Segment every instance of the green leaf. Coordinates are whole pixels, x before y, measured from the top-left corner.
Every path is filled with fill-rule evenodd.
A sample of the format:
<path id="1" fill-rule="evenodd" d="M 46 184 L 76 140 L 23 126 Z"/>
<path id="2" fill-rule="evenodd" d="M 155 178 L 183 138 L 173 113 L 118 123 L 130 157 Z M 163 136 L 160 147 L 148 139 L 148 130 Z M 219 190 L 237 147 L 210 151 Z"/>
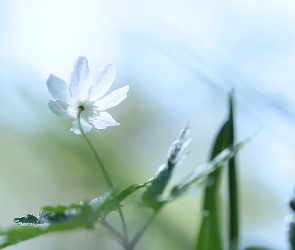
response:
<path id="1" fill-rule="evenodd" d="M 287 233 L 288 231 L 288 239 L 290 248 L 288 249 L 294 250 L 295 248 L 295 224 L 294 217 L 288 224 L 287 229 L 288 229 Z"/>
<path id="2" fill-rule="evenodd" d="M 161 166 L 160 167 L 156 175 L 151 181 L 151 185 L 147 188 L 142 197 L 143 204 L 150 207 L 156 211 L 160 209 L 164 203 L 159 199 L 164 191 L 168 183 L 172 176 L 174 168 L 181 163 L 185 156 L 185 152 L 187 148 L 191 141 L 191 139 L 188 139 L 189 129 L 188 123 L 187 125 L 181 132 L 179 137 L 172 145 L 169 150 L 167 163 Z"/>
<path id="3" fill-rule="evenodd" d="M 295 198 L 294 197 L 290 200 L 289 205 L 293 212 L 295 212 Z"/>
<path id="4" fill-rule="evenodd" d="M 208 175 L 207 179 L 207 183 L 205 189 L 203 207 L 203 215 L 202 219 L 199 233 L 196 245 L 196 249 L 219 250 L 223 249 L 222 236 L 222 231 L 220 223 L 220 213 L 221 211 L 220 206 L 219 195 L 221 172 L 222 168 L 216 168 L 213 172 Z M 210 159 L 214 159 L 217 155 L 225 149 L 232 146 L 230 138 L 231 133 L 233 129 L 232 96 L 230 94 L 229 111 L 229 115 L 227 121 L 223 125 L 220 130 L 216 138 L 211 155 Z"/>
<path id="5" fill-rule="evenodd" d="M 295 191 L 294 189 L 294 193 L 292 198 L 290 199 L 289 204 L 290 207 L 295 214 Z"/>
<path id="6" fill-rule="evenodd" d="M 125 199 L 130 195 L 142 188 L 147 187 L 147 186 L 152 180 L 153 179 L 149 179 L 149 180 L 142 184 L 136 185 L 138 184 L 135 184 L 131 185 L 119 193 L 117 197 L 118 197 L 119 202 L 123 201 Z"/>
<path id="7" fill-rule="evenodd" d="M 290 247 L 290 249 L 294 250 L 295 248 L 295 221 L 294 217 L 295 207 L 295 194 L 292 195 L 294 196 L 290 199 L 289 204 L 289 205 L 292 210 L 293 214 L 293 218 L 289 221 L 287 226 L 288 238 L 289 243 Z"/>
<path id="8" fill-rule="evenodd" d="M 167 200 L 173 200 L 186 194 L 186 193 L 190 193 L 196 189 L 196 184 L 198 184 L 215 171 L 222 166 L 229 160 L 236 155 L 248 140 L 245 141 L 237 144 L 229 150 L 228 148 L 224 150 L 219 154 L 211 161 L 198 167 L 196 170 L 186 177 L 183 180 L 173 187 Z"/>
<path id="9" fill-rule="evenodd" d="M 105 218 L 110 212 L 118 210 L 117 209 L 117 201 L 112 197 L 109 198 L 108 202 L 103 203 L 105 204 L 100 204 L 102 202 L 103 198 L 104 197 L 94 199 L 94 200 L 90 202 L 90 203 L 94 205 L 96 202 L 98 206 L 99 205 L 100 209 L 99 210 L 100 214 L 99 215 Z M 122 191 L 117 194 L 118 201 L 120 202 L 127 198 L 130 195 L 140 189 L 147 186 L 151 181 L 152 180 L 148 180 L 147 182 L 138 185 L 136 184 L 131 185 Z M 121 204 L 119 205 L 122 207 L 123 207 Z"/>
<path id="10" fill-rule="evenodd" d="M 54 207 L 48 207 L 50 211 L 42 210 L 38 213 L 38 218 L 32 215 L 27 215 L 26 217 L 16 218 L 13 220 L 22 227 L 14 227 L 7 230 L 0 230 L 0 249 L 26 240 L 42 235 L 52 232 L 65 231 L 77 229 L 82 228 L 92 228 L 94 222 L 93 217 L 94 211 L 92 207 L 88 205 L 80 205 L 80 208 L 76 211 L 66 208 L 62 212 L 59 210 L 61 206 L 55 207 L 57 208 L 55 211 Z"/>
<path id="11" fill-rule="evenodd" d="M 229 246 L 231 250 L 239 250 L 239 196 L 238 187 L 237 170 L 237 166 L 236 161 L 234 156 L 228 161 L 228 180 L 229 210 L 229 221 L 228 230 L 229 242 Z M 234 116 L 234 111 L 233 96 L 234 94 L 232 90 L 229 96 L 229 111 L 230 109 L 229 116 L 229 145 L 233 145 L 235 141 Z"/>
<path id="12" fill-rule="evenodd" d="M 14 227 L 7 230 L 0 230 L 0 248 L 2 248 L 42 235 L 52 232 L 65 231 L 83 228 L 92 229 L 94 228 L 94 224 L 97 223 L 99 217 L 104 216 L 113 210 L 112 203 L 113 205 L 112 194 L 108 194 L 103 197 L 96 198 L 89 202 L 81 202 L 78 204 L 72 204 L 68 206 L 46 206 L 39 212 L 37 218 L 29 213 L 26 217 L 16 218 L 13 221 L 22 227 Z"/>
<path id="13" fill-rule="evenodd" d="M 38 213 L 38 217 L 36 217 L 30 214 L 27 215 L 27 217 L 16 218 L 15 217 L 14 222 L 21 226 L 41 226 L 54 223 L 62 223 L 70 221 L 78 217 L 81 213 L 84 208 L 85 210 L 85 206 L 81 204 L 74 204 L 76 205 L 71 205 L 67 207 L 63 206 L 49 207 L 45 207 Z"/>
<path id="14" fill-rule="evenodd" d="M 0 249 L 4 248 L 8 246 L 13 245 L 26 240 L 42 235 L 52 232 L 67 231 L 81 228 L 85 228 L 85 225 L 78 221 L 74 221 L 76 222 L 66 223 L 60 223 L 52 224 L 47 226 L 31 227 L 14 227 L 7 230 L 0 230 Z"/>

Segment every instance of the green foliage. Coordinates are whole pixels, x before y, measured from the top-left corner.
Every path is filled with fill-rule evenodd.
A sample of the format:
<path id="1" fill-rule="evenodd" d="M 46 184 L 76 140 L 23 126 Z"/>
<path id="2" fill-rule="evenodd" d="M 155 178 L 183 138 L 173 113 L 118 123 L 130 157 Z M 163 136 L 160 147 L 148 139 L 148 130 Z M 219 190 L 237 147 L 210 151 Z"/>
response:
<path id="1" fill-rule="evenodd" d="M 155 177 L 152 179 L 151 184 L 143 195 L 142 200 L 145 205 L 151 207 L 154 211 L 158 211 L 163 205 L 185 195 L 196 190 L 196 185 L 202 183 L 200 182 L 209 175 L 216 175 L 216 171 L 219 171 L 219 167 L 224 165 L 228 160 L 235 156 L 246 142 L 246 141 L 237 144 L 228 148 L 226 148 L 219 135 L 218 144 L 214 148 L 214 153 L 211 161 L 202 165 L 173 187 L 169 193 L 165 197 L 163 194 L 164 190 L 172 176 L 174 167 L 180 164 L 185 155 L 185 151 L 191 140 L 187 138 L 189 132 L 189 128 L 187 125 L 182 131 L 178 140 L 175 141 L 169 151 L 167 164 L 160 167 Z M 219 151 L 216 147 L 220 146 L 221 145 L 223 146 L 218 149 L 224 149 Z M 225 136 L 223 131 L 226 129 L 222 129 L 221 135 Z"/>
<path id="2" fill-rule="evenodd" d="M 240 228 L 239 221 L 239 198 L 238 185 L 237 170 L 237 166 L 235 156 L 229 160 L 228 165 L 228 184 L 229 206 L 229 226 L 228 230 L 229 236 L 229 245 L 231 250 L 239 250 L 239 234 Z M 234 96 L 233 90 L 229 96 L 229 119 L 228 117 L 229 124 L 229 146 L 234 145 L 235 141 L 234 117 L 234 107 L 233 101 Z"/>
<path id="3" fill-rule="evenodd" d="M 188 124 L 181 132 L 178 140 L 175 141 L 170 148 L 168 154 L 168 159 L 166 164 L 161 166 L 158 170 L 156 177 L 151 180 L 151 184 L 144 193 L 142 197 L 142 200 L 144 204 L 150 207 L 156 211 L 160 209 L 165 202 L 162 202 L 159 198 L 163 193 L 172 175 L 174 168 L 181 163 L 185 155 L 185 151 L 192 140 L 187 138 L 189 133 L 189 128 Z"/>
<path id="4" fill-rule="evenodd" d="M 53 207 L 49 206 L 45 207 L 39 212 L 38 217 L 29 214 L 25 217 L 17 218 L 13 221 L 22 227 L 17 228 L 13 228 L 6 230 L 1 230 L 0 233 L 1 240 L 0 249 L 34 237 L 52 232 L 72 230 L 82 228 L 88 228 L 92 229 L 100 216 L 103 216 L 111 211 L 113 202 L 110 194 L 103 197 L 97 198 L 87 203 L 81 202 L 78 204 L 74 204 L 67 206 L 57 206 Z"/>
<path id="5" fill-rule="evenodd" d="M 60 223 L 52 224 L 47 226 L 25 227 L 17 227 L 19 228 L 14 227 L 7 230 L 0 230 L 0 242 L 1 240 L 0 247 L 1 249 L 18 243 L 35 237 L 43 235 L 48 233 L 53 232 L 67 231 L 81 228 L 85 228 L 85 225 L 79 221 L 73 221 L 69 223 Z"/>
<path id="6" fill-rule="evenodd" d="M 293 219 L 294 220 L 290 222 L 288 226 L 288 237 L 290 248 L 290 249 L 294 250 L 295 248 L 295 220 Z"/>
<path id="7" fill-rule="evenodd" d="M 293 218 L 292 219 L 288 224 L 288 237 L 290 248 L 290 249 L 294 250 L 295 248 L 295 195 L 293 195 L 293 196 L 289 202 L 289 205 L 292 210 L 293 214 Z"/>
<path id="8" fill-rule="evenodd" d="M 42 235 L 52 232 L 65 231 L 77 229 L 82 228 L 92 228 L 94 220 L 93 216 L 94 212 L 89 205 L 81 205 L 80 208 L 73 211 L 73 208 L 67 207 L 62 213 L 59 206 L 55 211 L 53 208 L 49 208 L 50 212 L 43 210 L 39 212 L 38 218 L 32 215 L 27 215 L 26 217 L 16 218 L 13 220 L 22 227 L 16 228 L 14 227 L 7 230 L 0 230 L 0 234 L 1 240 L 0 248 L 2 248 Z"/>
<path id="9" fill-rule="evenodd" d="M 289 205 L 290 207 L 295 214 L 295 197 L 294 197 L 290 200 Z"/>
<path id="10" fill-rule="evenodd" d="M 56 206 L 47 206 L 42 208 L 37 217 L 33 215 L 29 214 L 25 217 L 15 218 L 13 221 L 22 227 L 14 228 L 6 230 L 0 230 L 0 248 L 2 248 L 42 235 L 53 232 L 74 230 L 84 228 L 93 229 L 95 223 L 99 222 L 98 218 L 104 218 L 112 211 L 116 211 L 116 204 L 112 194 L 108 194 L 102 197 L 96 198 L 89 202 L 81 202 L 77 204 L 72 204 L 68 206 L 64 206 L 60 205 Z M 151 180 L 139 185 L 132 185 L 117 194 L 119 202 L 123 201 L 127 197 L 140 189 L 145 187 Z"/>
<path id="11" fill-rule="evenodd" d="M 147 186 L 152 180 L 153 179 L 149 179 L 149 180 L 142 184 L 136 185 L 138 184 L 131 185 L 119 193 L 117 197 L 120 202 L 127 198 L 128 196 L 142 188 L 147 187 Z"/>
<path id="12" fill-rule="evenodd" d="M 216 138 L 212 151 L 209 162 L 202 165 L 176 184 L 167 192 L 165 192 L 173 174 L 174 174 L 176 166 L 180 165 L 186 155 L 186 151 L 192 139 L 188 138 L 189 132 L 189 124 L 182 130 L 179 137 L 172 145 L 169 150 L 166 163 L 160 167 L 155 177 L 150 179 L 144 183 L 131 185 L 120 191 L 114 188 L 110 185 L 112 192 L 88 202 L 83 202 L 66 206 L 44 206 L 37 216 L 29 214 L 26 216 L 13 219 L 21 227 L 14 227 L 7 230 L 0 230 L 0 249 L 34 237 L 53 232 L 67 231 L 78 229 L 94 229 L 97 223 L 104 227 L 112 237 L 118 241 L 125 249 L 132 250 L 135 246 L 145 231 L 155 218 L 164 205 L 196 190 L 200 184 L 207 180 L 205 191 L 203 211 L 204 210 L 199 237 L 197 244 L 197 249 L 212 249 L 217 250 L 222 249 L 221 232 L 219 221 L 220 206 L 218 202 L 219 183 L 222 167 L 227 163 L 235 169 L 234 157 L 241 148 L 246 142 L 234 144 L 233 129 L 233 102 L 231 93 L 230 99 L 228 120 L 223 125 Z M 146 188 L 141 198 L 142 203 L 146 206 L 152 208 L 154 212 L 151 218 L 146 220 L 142 227 L 135 233 L 133 238 L 129 239 L 129 231 L 125 223 L 125 219 L 121 210 L 122 206 L 121 203 L 130 195 L 143 188 Z M 106 219 L 109 213 L 118 210 L 121 218 L 124 232 L 122 233 L 116 227 L 111 225 Z M 294 202 L 291 205 L 294 211 Z"/>
<path id="13" fill-rule="evenodd" d="M 199 184 L 203 181 L 202 180 L 225 164 L 226 162 L 236 155 L 246 142 L 246 141 L 239 143 L 234 146 L 230 149 L 226 149 L 224 150 L 219 154 L 211 161 L 198 167 L 194 172 L 189 175 L 176 185 L 173 188 L 170 193 L 169 198 L 170 200 L 175 199 L 182 196 L 195 190 L 195 184 Z"/>
<path id="14" fill-rule="evenodd" d="M 196 249 L 219 250 L 223 249 L 222 236 L 222 232 L 220 224 L 220 213 L 221 211 L 219 198 L 220 182 L 222 168 L 216 168 L 213 172 L 208 175 L 205 189 L 203 207 L 203 215 L 200 229 L 197 240 Z M 233 124 L 233 110 L 232 95 L 230 95 L 229 108 L 229 113 L 228 118 L 221 128 L 215 140 L 212 152 L 210 158 L 211 160 L 215 158 L 221 152 L 227 148 L 232 148 L 231 133 L 232 135 L 234 127 Z M 224 165 L 224 162 L 221 162 L 220 166 Z"/>

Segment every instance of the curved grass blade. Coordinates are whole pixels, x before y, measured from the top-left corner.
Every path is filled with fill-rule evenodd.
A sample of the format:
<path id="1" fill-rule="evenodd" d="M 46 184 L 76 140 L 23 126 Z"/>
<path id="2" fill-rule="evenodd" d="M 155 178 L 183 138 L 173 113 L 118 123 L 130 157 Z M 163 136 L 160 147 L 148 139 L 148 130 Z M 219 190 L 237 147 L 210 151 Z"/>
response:
<path id="1" fill-rule="evenodd" d="M 196 245 L 196 249 L 219 250 L 223 249 L 222 235 L 222 231 L 220 223 L 220 211 L 221 211 L 219 199 L 219 195 L 221 172 L 223 168 L 216 168 L 213 172 L 208 175 L 205 189 L 204 193 L 203 208 L 203 215 L 199 232 L 197 239 Z M 233 128 L 232 100 L 232 95 L 230 95 L 229 114 L 227 121 L 223 125 L 220 130 L 215 140 L 211 155 L 210 160 L 214 159 L 215 157 L 225 149 L 232 145 L 230 139 L 231 131 Z"/>
<path id="2" fill-rule="evenodd" d="M 237 173 L 237 169 L 235 156 L 229 160 L 228 165 L 228 183 L 229 205 L 229 249 L 234 250 L 239 250 L 239 199 Z M 234 94 L 232 90 L 229 96 L 229 120 L 228 118 L 229 124 L 229 144 L 230 146 L 234 145 L 235 141 L 234 117 L 233 96 Z"/>

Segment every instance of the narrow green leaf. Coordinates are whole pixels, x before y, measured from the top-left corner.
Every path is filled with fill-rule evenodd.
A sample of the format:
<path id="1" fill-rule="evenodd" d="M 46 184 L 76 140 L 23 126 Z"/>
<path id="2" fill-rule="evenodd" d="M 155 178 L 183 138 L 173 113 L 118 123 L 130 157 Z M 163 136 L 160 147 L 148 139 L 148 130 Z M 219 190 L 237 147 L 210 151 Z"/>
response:
<path id="1" fill-rule="evenodd" d="M 56 213 L 46 212 L 43 210 L 39 213 L 38 218 L 32 215 L 28 215 L 27 217 L 17 218 L 13 220 L 22 227 L 14 227 L 7 230 L 0 230 L 0 249 L 32 238 L 52 232 L 65 231 L 77 229 L 82 228 L 92 228 L 92 224 L 93 210 L 89 205 L 80 207 L 82 208 L 78 211 L 70 213 L 69 210 L 64 210 L 69 212 L 69 214 L 65 213 Z"/>
<path id="2" fill-rule="evenodd" d="M 159 200 L 160 195 L 162 194 L 172 175 L 172 173 L 167 167 L 167 165 L 162 165 L 158 171 L 158 173 L 156 177 L 152 180 L 151 184 L 146 190 L 143 194 L 142 198 L 143 204 L 150 207 L 156 211 L 160 209 L 162 207 L 163 203 L 163 202 Z"/>
<path id="3" fill-rule="evenodd" d="M 289 205 L 293 212 L 295 213 L 295 197 L 291 197 L 293 198 L 289 201 Z"/>
<path id="4" fill-rule="evenodd" d="M 287 233 L 288 231 L 288 239 L 290 248 L 288 249 L 295 250 L 295 220 L 294 218 L 288 223 L 287 227 L 288 229 Z"/>
<path id="5" fill-rule="evenodd" d="M 127 198 L 130 195 L 142 188 L 147 187 L 147 186 L 152 180 L 153 179 L 149 179 L 149 180 L 142 184 L 136 185 L 138 184 L 135 184 L 131 185 L 119 193 L 117 197 L 119 201 L 120 202 Z"/>
<path id="6" fill-rule="evenodd" d="M 289 245 L 291 250 L 295 250 L 295 215 L 294 217 L 295 209 L 295 191 L 291 200 L 290 198 L 289 205 L 292 211 L 292 216 L 293 218 L 289 220 L 289 221 L 287 225 L 287 229 Z"/>
<path id="7" fill-rule="evenodd" d="M 36 217 L 30 214 L 27 215 L 27 217 L 16 218 L 15 217 L 14 222 L 23 227 L 28 226 L 37 226 L 35 227 L 47 225 L 55 223 L 62 223 L 69 222 L 78 218 L 82 213 L 85 209 L 85 205 L 83 204 L 74 204 L 67 207 L 65 206 L 61 206 L 61 205 L 53 207 L 49 206 L 45 207 L 38 213 L 38 217 Z"/>
<path id="8" fill-rule="evenodd" d="M 238 188 L 237 169 L 235 157 L 232 157 L 228 163 L 228 183 L 229 205 L 229 249 L 234 250 L 239 250 L 239 195 Z M 229 96 L 229 110 L 230 108 L 229 117 L 229 144 L 234 146 L 235 140 L 234 117 L 234 96 L 233 90 Z"/>
<path id="9" fill-rule="evenodd" d="M 73 221 L 70 223 L 60 223 L 52 224 L 47 226 L 31 227 L 14 227 L 7 230 L 0 230 L 0 249 L 4 248 L 8 246 L 13 245 L 26 240 L 42 235 L 52 232 L 67 231 L 81 228 L 85 228 L 85 225 L 79 221 Z"/>
<path id="10" fill-rule="evenodd" d="M 22 227 L 14 227 L 7 230 L 0 230 L 0 248 L 2 248 L 42 235 L 52 232 L 65 231 L 83 228 L 92 229 L 94 228 L 94 224 L 98 222 L 98 218 L 107 214 L 111 211 L 116 209 L 114 202 L 112 199 L 112 194 L 108 194 L 103 197 L 96 198 L 89 202 L 81 202 L 78 204 L 72 204 L 68 206 L 46 206 L 40 211 L 37 217 L 29 214 L 25 217 L 17 218 L 13 221 Z"/>
<path id="11" fill-rule="evenodd" d="M 204 194 L 203 209 L 203 215 L 202 219 L 199 233 L 197 239 L 196 245 L 196 249 L 217 250 L 223 249 L 222 235 L 222 231 L 220 223 L 220 214 L 221 210 L 220 207 L 219 194 L 220 184 L 221 172 L 223 168 L 216 168 L 213 172 L 208 175 L 207 181 Z M 225 149 L 231 146 L 230 135 L 231 131 L 231 127 L 233 116 L 232 112 L 231 103 L 230 104 L 229 111 L 229 115 L 227 120 L 221 128 L 215 140 L 210 159 L 214 159 L 217 155 Z"/>
<path id="12" fill-rule="evenodd" d="M 156 211 L 160 209 L 165 202 L 164 202 L 159 199 L 164 191 L 168 183 L 172 176 L 174 168 L 181 163 L 185 156 L 185 152 L 187 148 L 191 141 L 188 137 L 189 131 L 189 127 L 187 123 L 187 126 L 182 130 L 178 139 L 173 143 L 168 152 L 168 158 L 167 163 L 163 165 L 159 168 L 155 178 L 151 179 L 151 184 L 146 190 L 143 194 L 142 198 L 143 204 L 150 207 Z"/>
<path id="13" fill-rule="evenodd" d="M 237 144 L 230 149 L 228 149 L 228 148 L 224 150 L 219 154 L 211 161 L 207 163 L 202 165 L 176 185 L 175 185 L 171 191 L 168 199 L 174 199 L 184 195 L 191 192 L 195 190 L 196 186 L 195 184 L 198 184 L 212 173 L 218 168 L 222 166 L 226 163 L 233 157 L 235 156 L 248 140 L 246 140 L 242 142 Z"/>

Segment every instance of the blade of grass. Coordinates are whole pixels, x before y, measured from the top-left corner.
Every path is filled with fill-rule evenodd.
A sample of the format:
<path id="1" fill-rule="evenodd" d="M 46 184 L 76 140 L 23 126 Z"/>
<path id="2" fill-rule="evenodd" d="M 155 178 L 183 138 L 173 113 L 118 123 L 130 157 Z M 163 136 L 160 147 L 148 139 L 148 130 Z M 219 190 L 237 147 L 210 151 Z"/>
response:
<path id="1" fill-rule="evenodd" d="M 204 193 L 203 208 L 203 215 L 199 232 L 197 239 L 196 246 L 197 250 L 203 249 L 212 250 L 223 250 L 222 233 L 220 222 L 220 217 L 221 209 L 219 199 L 220 180 L 223 168 L 217 168 L 215 171 L 208 175 L 208 176 Z M 233 127 L 232 100 L 232 95 L 230 95 L 229 114 L 227 121 L 223 125 L 220 130 L 215 140 L 211 155 L 210 160 L 214 159 L 218 154 L 231 145 L 230 136 L 231 132 L 230 132 Z"/>
<path id="2" fill-rule="evenodd" d="M 235 158 L 235 156 L 229 160 L 228 165 L 228 182 L 229 204 L 229 250 L 237 250 L 239 243 L 239 200 L 238 191 L 237 168 Z M 229 117 L 229 144 L 233 146 L 235 142 L 234 119 L 234 110 L 233 112 L 234 106 L 234 94 L 232 90 L 229 97 L 229 110 L 230 108 Z"/>

